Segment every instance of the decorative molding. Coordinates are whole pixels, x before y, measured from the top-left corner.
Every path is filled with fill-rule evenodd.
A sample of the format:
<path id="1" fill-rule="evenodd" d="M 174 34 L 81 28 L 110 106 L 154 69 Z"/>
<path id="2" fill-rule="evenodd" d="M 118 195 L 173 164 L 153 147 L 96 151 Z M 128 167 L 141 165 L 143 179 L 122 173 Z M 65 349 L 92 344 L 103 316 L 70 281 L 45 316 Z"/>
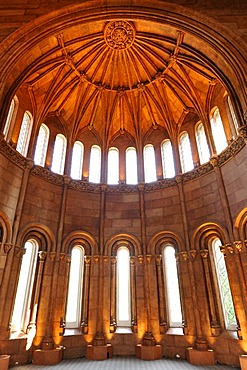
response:
<path id="1" fill-rule="evenodd" d="M 245 142 L 243 138 L 242 137 L 238 137 L 236 140 L 232 141 L 230 145 L 221 153 L 218 156 L 218 166 L 222 166 L 224 164 L 231 158 L 235 155 L 242 149 L 245 144 Z"/>
<path id="2" fill-rule="evenodd" d="M 7 143 L 6 142 L 5 140 L 1 140 L 0 143 L 0 152 L 5 156 L 12 162 L 22 169 L 26 169 L 28 165 L 28 160 L 24 157 Z"/>
<path id="3" fill-rule="evenodd" d="M 227 251 L 231 254 L 234 254 L 234 249 L 232 245 L 231 244 L 227 244 L 223 247 L 225 247 Z"/>
<path id="4" fill-rule="evenodd" d="M 197 254 L 197 250 L 190 250 L 190 257 L 191 255 L 192 259 L 196 259 L 195 258 Z"/>
<path id="5" fill-rule="evenodd" d="M 64 179 L 62 175 L 56 174 L 47 169 L 44 168 L 40 166 L 36 166 L 32 169 L 31 173 L 36 176 L 38 176 L 42 178 L 47 181 L 56 185 L 63 185 L 64 183 Z"/>
<path id="6" fill-rule="evenodd" d="M 49 257 L 52 262 L 55 260 L 56 256 L 56 252 L 49 252 Z"/>
<path id="7" fill-rule="evenodd" d="M 47 252 L 45 251 L 39 251 L 39 253 L 38 253 L 40 261 L 45 261 L 47 254 Z"/>
<path id="8" fill-rule="evenodd" d="M 146 257 L 146 261 L 149 263 L 151 263 L 152 259 L 152 255 L 151 254 L 147 254 Z"/>
<path id="9" fill-rule="evenodd" d="M 203 249 L 205 250 L 200 250 L 200 254 L 203 260 L 206 260 L 208 257 L 209 252 L 208 249 Z"/>
<path id="10" fill-rule="evenodd" d="M 135 256 L 131 256 L 130 259 L 130 263 L 131 265 L 135 265 L 135 260 L 136 262 Z"/>
<path id="11" fill-rule="evenodd" d="M 241 252 L 243 247 L 243 243 L 240 241 L 234 241 L 233 243 L 235 247 L 235 249 L 239 252 Z"/>
<path id="12" fill-rule="evenodd" d="M 138 255 L 138 262 L 141 264 L 143 264 L 143 259 L 144 259 L 143 255 Z"/>
<path id="13" fill-rule="evenodd" d="M 162 255 L 156 255 L 155 258 L 156 265 L 160 265 L 162 261 Z"/>
<path id="14" fill-rule="evenodd" d="M 3 246 L 4 253 L 7 254 L 8 254 L 8 253 L 12 247 L 12 244 L 10 243 L 5 243 Z"/>
<path id="15" fill-rule="evenodd" d="M 100 192 L 101 190 L 101 184 L 98 184 L 90 183 L 84 180 L 71 180 L 68 187 L 70 189 L 83 191 L 92 192 Z"/>
<path id="16" fill-rule="evenodd" d="M 247 139 L 247 124 L 245 125 L 244 125 L 238 128 L 238 132 L 240 136 L 244 139 Z M 245 112 L 246 120 L 247 122 L 247 111 Z"/>
<path id="17" fill-rule="evenodd" d="M 187 251 L 184 251 L 180 252 L 180 253 L 184 261 L 187 261 L 188 257 L 188 252 Z"/>
<path id="18" fill-rule="evenodd" d="M 100 256 L 98 255 L 94 255 L 93 258 L 95 263 L 98 263 L 100 259 Z"/>
<path id="19" fill-rule="evenodd" d="M 117 257 L 115 256 L 111 256 L 111 265 L 115 265 L 117 261 Z"/>
<path id="20" fill-rule="evenodd" d="M 109 256 L 103 256 L 103 262 L 106 263 L 107 263 L 109 258 L 107 257 Z"/>
<path id="21" fill-rule="evenodd" d="M 86 265 L 90 265 L 91 263 L 91 256 L 84 256 L 84 260 Z"/>
<path id="22" fill-rule="evenodd" d="M 64 260 L 66 254 L 64 253 L 59 253 L 59 260 L 62 261 Z"/>

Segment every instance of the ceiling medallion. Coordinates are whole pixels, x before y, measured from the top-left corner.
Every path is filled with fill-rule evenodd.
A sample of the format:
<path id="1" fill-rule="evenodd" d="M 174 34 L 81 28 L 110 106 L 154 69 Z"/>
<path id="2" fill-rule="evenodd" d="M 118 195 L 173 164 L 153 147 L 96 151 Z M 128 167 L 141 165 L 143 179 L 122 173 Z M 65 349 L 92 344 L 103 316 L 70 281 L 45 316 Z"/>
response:
<path id="1" fill-rule="evenodd" d="M 130 23 L 126 21 L 120 20 L 116 21 L 113 21 L 108 23 L 105 28 L 104 33 L 105 40 L 108 46 L 113 49 L 118 50 L 123 50 L 128 48 L 133 44 L 135 37 L 135 31 L 134 26 Z"/>

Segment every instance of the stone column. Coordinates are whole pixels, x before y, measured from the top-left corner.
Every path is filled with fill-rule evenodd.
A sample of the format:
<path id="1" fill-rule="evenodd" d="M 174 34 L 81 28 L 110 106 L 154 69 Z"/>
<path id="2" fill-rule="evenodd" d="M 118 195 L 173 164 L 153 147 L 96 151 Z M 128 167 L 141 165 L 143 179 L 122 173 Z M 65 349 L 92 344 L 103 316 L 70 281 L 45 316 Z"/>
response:
<path id="1" fill-rule="evenodd" d="M 115 332 L 116 328 L 116 265 L 117 259 L 115 256 L 111 256 L 111 271 L 110 290 L 110 333 Z"/>
<path id="2" fill-rule="evenodd" d="M 132 256 L 130 258 L 130 282 L 131 300 L 131 322 L 132 330 L 133 332 L 137 332 L 137 318 L 136 299 L 136 292 L 135 267 L 135 258 L 136 257 Z"/>
<path id="3" fill-rule="evenodd" d="M 160 329 L 163 334 L 167 331 L 167 312 L 165 303 L 164 294 L 165 289 L 164 282 L 163 270 L 162 257 L 161 255 L 157 255 L 155 256 L 156 266 L 156 271 L 158 287 L 158 294 L 159 314 L 159 319 Z"/>
<path id="4" fill-rule="evenodd" d="M 84 261 L 84 268 L 83 287 L 83 293 L 82 298 L 83 296 L 82 309 L 82 320 L 81 325 L 83 334 L 87 334 L 88 332 L 88 320 L 89 300 L 89 295 L 90 279 L 90 275 L 91 257 L 89 256 L 85 256 Z"/>

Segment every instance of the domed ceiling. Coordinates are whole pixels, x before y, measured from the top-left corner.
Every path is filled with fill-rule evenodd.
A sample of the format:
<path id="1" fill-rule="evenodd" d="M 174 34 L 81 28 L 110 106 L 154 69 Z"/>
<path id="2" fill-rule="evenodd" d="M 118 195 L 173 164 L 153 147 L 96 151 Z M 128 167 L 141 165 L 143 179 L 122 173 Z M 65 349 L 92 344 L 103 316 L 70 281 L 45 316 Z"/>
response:
<path id="1" fill-rule="evenodd" d="M 99 139 L 108 141 L 126 131 L 137 143 L 139 137 L 143 137 L 153 128 L 159 127 L 171 138 L 176 136 L 186 116 L 190 112 L 203 120 L 217 79 L 205 62 L 205 56 L 197 50 L 192 38 L 181 31 L 168 25 L 151 23 L 147 20 L 130 20 L 120 19 L 109 21 L 97 20 L 89 24 L 71 26 L 63 30 L 37 46 L 40 57 L 33 62 L 26 72 L 24 85 L 31 87 L 32 100 L 36 108 L 37 121 L 42 122 L 50 114 L 57 114 L 63 124 L 67 137 L 73 141 L 79 139 L 81 134 L 88 129 L 96 132 Z"/>

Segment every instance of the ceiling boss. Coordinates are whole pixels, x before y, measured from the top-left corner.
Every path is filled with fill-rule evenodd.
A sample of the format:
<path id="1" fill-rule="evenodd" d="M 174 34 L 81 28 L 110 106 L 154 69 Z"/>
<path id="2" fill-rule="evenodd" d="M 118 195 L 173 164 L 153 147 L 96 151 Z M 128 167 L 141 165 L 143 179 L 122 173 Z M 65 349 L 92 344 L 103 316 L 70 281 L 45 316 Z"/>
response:
<path id="1" fill-rule="evenodd" d="M 105 41 L 110 48 L 117 50 L 123 50 L 128 48 L 133 44 L 135 37 L 135 30 L 133 25 L 129 22 L 121 20 L 117 21 L 115 21 L 107 23 L 104 32 Z"/>

